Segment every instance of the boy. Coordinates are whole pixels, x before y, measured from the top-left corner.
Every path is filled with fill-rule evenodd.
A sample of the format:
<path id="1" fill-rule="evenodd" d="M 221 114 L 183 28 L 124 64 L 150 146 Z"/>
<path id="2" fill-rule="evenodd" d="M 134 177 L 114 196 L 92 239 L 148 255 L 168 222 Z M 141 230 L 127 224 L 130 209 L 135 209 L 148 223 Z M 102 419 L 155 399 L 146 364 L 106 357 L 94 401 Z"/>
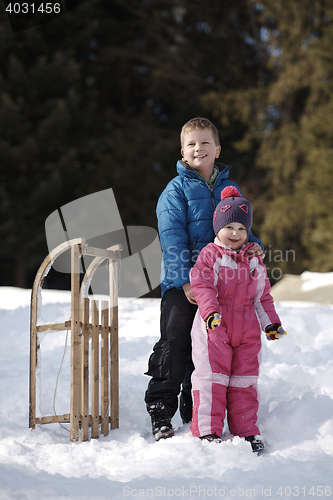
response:
<path id="1" fill-rule="evenodd" d="M 216 163 L 221 151 L 217 128 L 207 119 L 198 117 L 191 120 L 184 125 L 181 132 L 181 148 L 182 160 L 177 163 L 178 176 L 171 180 L 159 198 L 157 208 L 158 228 L 163 255 L 161 289 L 162 293 L 161 310 L 161 338 L 155 345 L 149 360 L 147 375 L 151 376 L 145 396 L 148 413 L 151 417 L 153 434 L 156 440 L 173 436 L 171 420 L 177 409 L 180 386 L 183 381 L 183 388 L 180 400 L 180 411 L 184 424 L 192 419 L 192 405 L 190 376 L 193 369 L 191 358 L 191 342 L 190 333 L 197 306 L 190 284 L 189 273 L 203 247 L 213 241 L 214 235 L 212 224 L 213 213 L 221 198 L 221 190 L 228 185 L 238 186 L 228 179 L 230 166 Z M 263 252 L 259 240 L 249 233 L 249 241 L 256 243 L 249 252 L 261 256 Z"/>

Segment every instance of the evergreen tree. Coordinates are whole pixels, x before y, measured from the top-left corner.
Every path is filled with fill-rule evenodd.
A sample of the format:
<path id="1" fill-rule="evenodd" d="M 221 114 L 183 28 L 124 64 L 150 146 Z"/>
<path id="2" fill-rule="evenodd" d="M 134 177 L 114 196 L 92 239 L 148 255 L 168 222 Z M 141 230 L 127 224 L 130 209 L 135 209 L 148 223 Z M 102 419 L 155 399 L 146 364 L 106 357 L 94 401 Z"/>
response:
<path id="1" fill-rule="evenodd" d="M 0 58 L 2 71 L 0 77 L 0 127 L 1 183 L 0 232 L 2 243 L 0 254 L 6 264 L 2 272 L 4 283 L 13 283 L 19 286 L 26 286 L 30 266 L 34 271 L 47 252 L 44 230 L 44 222 L 48 215 L 62 204 L 80 195 L 80 156 L 85 153 L 87 159 L 94 154 L 93 149 L 86 145 L 89 134 L 84 122 L 88 115 L 98 123 L 98 117 L 94 109 L 93 103 L 85 102 L 82 90 L 81 68 L 72 51 L 56 45 L 50 50 L 50 41 L 54 35 L 53 29 L 49 28 L 48 37 L 43 35 L 42 29 L 36 28 L 13 35 L 3 15 L 0 26 Z M 46 25 L 52 28 L 52 22 Z"/>
<path id="2" fill-rule="evenodd" d="M 264 0 L 259 4 L 252 4 L 255 21 L 262 27 L 258 30 L 260 42 L 253 40 L 260 55 L 264 49 L 264 70 L 256 85 L 245 91 L 232 90 L 227 97 L 213 94 L 207 104 L 218 104 L 221 121 L 229 114 L 234 113 L 245 127 L 245 134 L 233 145 L 239 152 L 253 154 L 256 170 L 256 185 L 252 185 L 251 198 L 254 202 L 255 223 L 260 230 L 260 236 L 268 249 L 271 259 L 265 262 L 270 269 L 277 267 L 287 272 L 298 273 L 306 269 L 314 271 L 328 271 L 333 269 L 331 257 L 333 239 L 332 232 L 323 230 L 332 222 L 332 202 L 329 195 L 333 187 L 330 162 L 332 155 L 332 132 L 330 111 L 332 104 L 332 85 L 331 81 L 332 63 L 331 49 L 332 37 L 332 8 L 330 2 L 323 0 L 303 2 L 299 0 L 283 0 L 272 2 Z"/>
<path id="3" fill-rule="evenodd" d="M 253 23 L 245 0 L 238 2 L 211 0 L 204 3 L 197 1 L 84 0 L 76 3 L 70 11 L 50 22 L 28 30 L 12 33 L 4 11 L 0 11 L 0 124 L 1 179 L 0 234 L 2 240 L 1 257 L 7 264 L 8 276 L 2 273 L 3 284 L 13 284 L 11 276 L 16 269 L 16 285 L 27 286 L 47 251 L 43 224 L 48 215 L 62 205 L 87 194 L 112 187 L 125 225 L 156 225 L 155 208 L 158 196 L 167 183 L 175 174 L 175 164 L 179 156 L 179 131 L 184 122 L 195 116 L 204 114 L 215 121 L 218 115 L 214 106 L 210 112 L 203 102 L 209 92 L 220 92 L 224 95 L 233 88 L 244 89 L 255 85 L 262 64 L 249 36 Z M 219 125 L 224 152 L 221 159 L 229 163 L 235 159 L 235 150 L 231 145 L 243 136 L 248 126 L 236 118 Z M 239 182 L 246 181 L 252 153 L 245 153 L 233 170 L 233 177 Z"/>
<path id="4" fill-rule="evenodd" d="M 330 75 L 332 68 L 331 57 L 327 50 L 327 43 L 332 41 L 331 13 L 327 1 L 303 2 L 296 1 L 290 2 L 282 2 L 274 8 L 267 2 L 267 12 L 275 21 L 271 30 L 267 31 L 268 44 L 272 41 L 271 63 L 275 68 L 275 79 L 268 88 L 266 103 L 270 116 L 264 120 L 269 127 L 269 131 L 262 141 L 258 158 L 258 163 L 264 170 L 268 184 L 264 203 L 270 201 L 262 225 L 262 232 L 272 240 L 272 244 L 285 251 L 292 248 L 295 252 L 295 258 L 290 262 L 284 262 L 285 268 L 297 273 L 307 269 L 314 271 L 324 271 L 333 270 L 333 265 L 328 253 L 332 248 L 333 238 L 330 232 L 322 232 L 322 228 L 332 217 L 332 203 L 328 195 L 327 202 L 322 203 L 323 197 L 333 189 L 333 178 L 330 174 L 331 134 L 329 109 L 332 104 L 332 85 L 330 81 Z M 318 128 L 325 109 L 327 117 L 322 123 L 321 133 Z M 318 140 L 328 134 L 329 140 Z"/>

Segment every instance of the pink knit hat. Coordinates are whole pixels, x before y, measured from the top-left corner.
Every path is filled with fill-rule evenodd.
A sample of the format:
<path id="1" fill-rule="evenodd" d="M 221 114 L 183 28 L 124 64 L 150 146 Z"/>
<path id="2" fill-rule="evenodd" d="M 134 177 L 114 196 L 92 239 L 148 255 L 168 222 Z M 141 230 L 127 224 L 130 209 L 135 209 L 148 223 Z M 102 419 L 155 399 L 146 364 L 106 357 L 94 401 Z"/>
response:
<path id="1" fill-rule="evenodd" d="M 252 210 L 250 202 L 241 196 L 241 194 L 235 186 L 228 186 L 221 191 L 221 201 L 217 206 L 213 218 L 213 228 L 216 235 L 224 227 L 230 223 L 235 222 L 243 224 L 249 232 L 252 224 Z"/>

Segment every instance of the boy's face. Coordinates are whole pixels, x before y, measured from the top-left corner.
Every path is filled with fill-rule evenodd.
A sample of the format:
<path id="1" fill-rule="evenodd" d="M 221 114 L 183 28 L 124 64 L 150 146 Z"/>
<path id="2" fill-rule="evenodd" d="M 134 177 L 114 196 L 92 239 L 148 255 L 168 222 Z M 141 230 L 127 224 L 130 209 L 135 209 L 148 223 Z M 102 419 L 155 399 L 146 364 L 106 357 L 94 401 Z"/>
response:
<path id="1" fill-rule="evenodd" d="M 237 250 L 241 248 L 246 242 L 248 238 L 248 234 L 246 228 L 242 223 L 233 222 L 228 224 L 228 225 L 224 227 L 218 232 L 217 236 L 221 243 L 225 245 L 233 250 Z"/>
<path id="2" fill-rule="evenodd" d="M 211 131 L 208 129 L 200 129 L 198 130 L 194 130 L 184 134 L 183 143 L 181 153 L 184 159 L 201 174 L 206 174 L 212 172 L 215 159 L 219 157 L 222 146 L 216 145 Z"/>

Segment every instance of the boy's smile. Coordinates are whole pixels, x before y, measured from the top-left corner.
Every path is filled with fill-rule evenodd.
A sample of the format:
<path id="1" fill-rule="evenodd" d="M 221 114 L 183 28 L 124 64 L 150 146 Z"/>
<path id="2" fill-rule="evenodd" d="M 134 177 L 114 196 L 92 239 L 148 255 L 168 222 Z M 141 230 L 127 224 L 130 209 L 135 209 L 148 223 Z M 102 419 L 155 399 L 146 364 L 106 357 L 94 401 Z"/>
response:
<path id="1" fill-rule="evenodd" d="M 197 130 L 192 130 L 184 135 L 183 148 L 181 151 L 182 157 L 208 181 L 211 177 L 213 173 L 213 166 L 216 158 L 218 158 L 221 150 L 221 147 L 215 143 L 212 132 L 208 129 L 201 129 Z"/>

